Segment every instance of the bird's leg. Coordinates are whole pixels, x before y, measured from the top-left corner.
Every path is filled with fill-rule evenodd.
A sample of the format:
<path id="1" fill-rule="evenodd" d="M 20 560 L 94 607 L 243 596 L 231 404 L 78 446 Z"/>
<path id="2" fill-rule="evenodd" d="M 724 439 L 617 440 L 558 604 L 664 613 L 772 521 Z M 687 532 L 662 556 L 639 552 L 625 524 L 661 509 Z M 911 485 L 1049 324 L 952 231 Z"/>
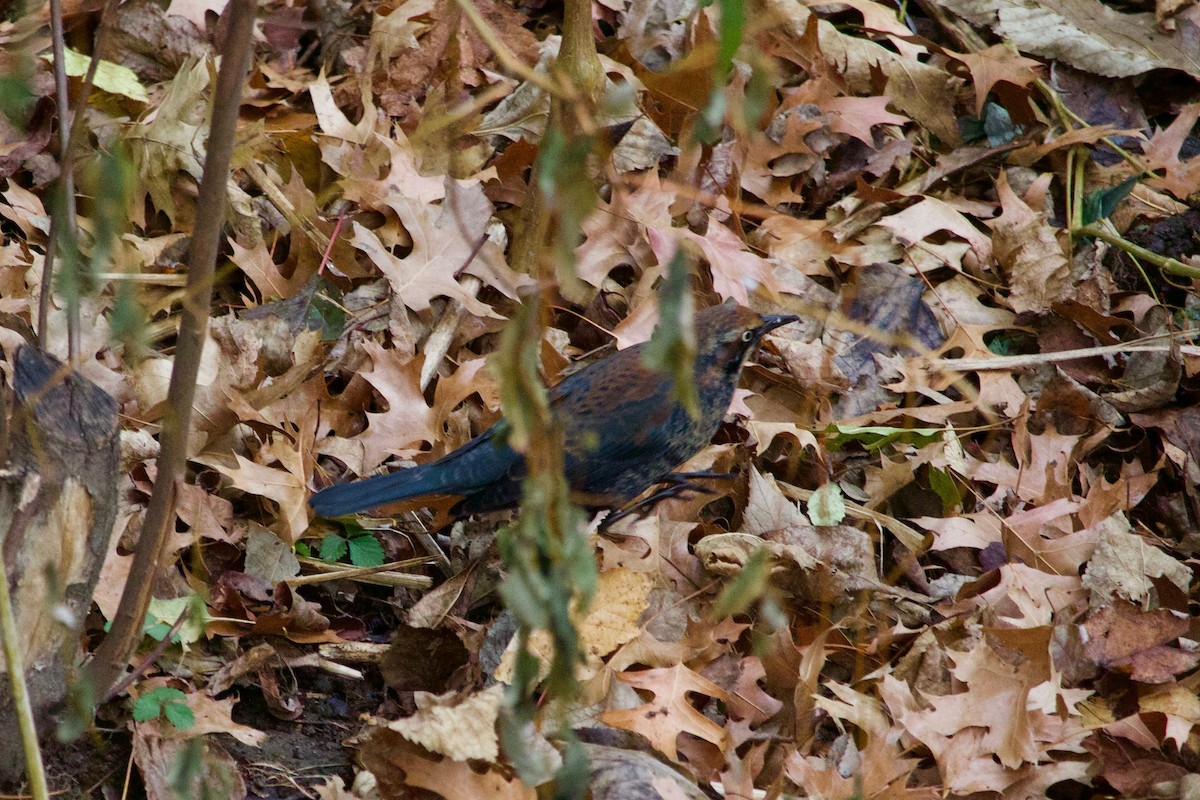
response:
<path id="1" fill-rule="evenodd" d="M 661 487 L 645 498 L 616 511 L 600 523 L 599 530 L 603 531 L 613 523 L 635 512 L 644 516 L 651 508 L 664 500 L 676 497 L 684 497 L 689 492 L 700 494 L 717 494 L 714 490 L 696 483 L 692 479 L 708 478 L 713 479 L 725 479 L 734 477 L 731 473 L 705 472 L 667 473 L 654 484 Z"/>
<path id="2" fill-rule="evenodd" d="M 668 473 L 660 478 L 658 483 L 684 483 L 699 479 L 733 479 L 734 473 L 707 471 L 699 471 L 697 472 L 674 472 Z"/>

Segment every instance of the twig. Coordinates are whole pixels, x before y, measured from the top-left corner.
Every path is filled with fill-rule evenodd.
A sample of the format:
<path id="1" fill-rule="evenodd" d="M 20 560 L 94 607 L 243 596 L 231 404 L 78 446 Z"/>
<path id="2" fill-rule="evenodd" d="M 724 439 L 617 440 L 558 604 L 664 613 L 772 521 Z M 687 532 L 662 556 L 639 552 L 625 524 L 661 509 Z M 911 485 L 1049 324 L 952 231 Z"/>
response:
<path id="1" fill-rule="evenodd" d="M 1140 352 L 1160 352 L 1172 350 L 1175 345 L 1150 343 L 1156 338 L 1174 339 L 1197 335 L 1197 330 L 1176 332 L 1159 337 L 1151 337 L 1139 343 L 1126 343 L 1045 353 L 1011 356 L 999 356 L 980 358 L 948 358 L 930 359 L 926 362 L 931 368 L 957 372 L 969 372 L 1002 370 L 1006 371 L 1019 368 L 1112 355 L 1119 355 Z M 1184 345 L 1177 348 L 1181 354 L 1195 357 L 1200 355 L 1200 346 Z"/>
<path id="2" fill-rule="evenodd" d="M 166 634 L 142 660 L 136 667 L 127 674 L 108 691 L 102 702 L 107 702 L 124 693 L 132 683 L 145 673 L 154 662 L 160 657 L 192 611 L 190 607 L 185 607 Z"/>
<path id="3" fill-rule="evenodd" d="M 61 184 L 63 189 L 66 213 L 52 213 L 38 303 L 38 346 L 45 351 L 48 343 L 48 320 L 53 283 L 53 266 L 61 224 L 68 223 L 72 242 L 76 241 L 76 212 L 73 171 L 74 167 L 74 150 L 78 145 L 84 116 L 83 110 L 90 96 L 100 60 L 101 46 L 119 0 L 107 0 L 100 21 L 91 59 L 83 81 L 83 85 L 73 113 L 69 112 L 67 101 L 67 88 L 61 0 L 50 0 L 50 12 L 55 78 L 59 119 Z M 79 346 L 79 307 L 76 299 L 73 314 L 68 317 L 68 352 L 70 360 L 74 362 Z"/>
<path id="4" fill-rule="evenodd" d="M 1162 255 L 1137 245 L 1118 235 L 1110 232 L 1097 224 L 1091 224 L 1075 230 L 1076 235 L 1090 236 L 1102 240 L 1135 257 L 1153 263 L 1166 273 L 1194 279 L 1200 278 L 1200 268 L 1188 265 L 1174 258 Z"/>
<path id="5" fill-rule="evenodd" d="M 302 564 L 320 570 L 322 574 L 294 577 L 284 581 L 291 587 L 346 579 L 386 586 L 401 586 L 411 588 L 430 588 L 433 580 L 427 576 L 396 572 L 395 570 L 428 563 L 430 558 L 420 557 L 369 567 L 353 567 L 312 558 L 299 558 Z"/>
<path id="6" fill-rule="evenodd" d="M 63 159 L 60 168 L 61 204 L 54 204 L 61 215 L 57 225 L 51 224 L 55 237 L 65 236 L 73 251 L 77 246 L 76 208 L 73 166 L 69 158 L 70 132 L 72 125 L 68 97 L 62 10 L 61 0 L 50 0 L 52 45 L 56 91 L 56 104 L 59 117 L 59 131 L 60 147 Z M 78 359 L 80 344 L 80 282 L 76 280 L 73 289 L 67 293 L 68 327 L 68 359 L 73 363 Z M 43 286 L 53 283 L 53 263 L 47 260 L 43 277 Z M 39 328 L 44 327 L 44 320 L 39 320 Z M 39 334 L 39 342 L 44 342 L 44 337 Z M 74 269 L 80 268 L 76 259 Z M 74 260 L 74 252 L 67 254 Z"/>
<path id="7" fill-rule="evenodd" d="M 97 649 L 90 673 L 98 696 L 104 695 L 123 671 L 137 643 L 156 577 L 161 573 L 163 552 L 175 518 L 176 483 L 183 478 L 187 455 L 187 443 L 201 353 L 206 334 L 217 255 L 227 198 L 227 186 L 242 92 L 252 50 L 252 36 L 256 7 L 254 0 L 230 0 L 230 27 L 215 87 L 208 151 L 198 195 L 196 221 L 189 262 L 189 283 L 181 304 L 181 322 L 163 423 L 157 476 L 130 574 L 108 636 Z"/>

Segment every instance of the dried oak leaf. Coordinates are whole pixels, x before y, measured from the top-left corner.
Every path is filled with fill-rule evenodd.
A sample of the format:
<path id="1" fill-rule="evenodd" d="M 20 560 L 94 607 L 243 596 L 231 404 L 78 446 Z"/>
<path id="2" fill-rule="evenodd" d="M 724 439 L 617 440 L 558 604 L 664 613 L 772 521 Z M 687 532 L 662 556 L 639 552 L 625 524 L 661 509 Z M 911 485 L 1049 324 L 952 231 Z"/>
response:
<path id="1" fill-rule="evenodd" d="M 1003 82 L 1022 87 L 1027 86 L 1039 78 L 1038 70 L 1043 66 L 1038 61 L 1023 57 L 1010 46 L 1003 44 L 997 44 L 978 52 L 966 54 L 953 54 L 953 58 L 963 63 L 971 73 L 972 83 L 976 96 L 975 115 L 981 114 L 987 97 L 997 82 Z"/>
<path id="2" fill-rule="evenodd" d="M 989 26 L 997 36 L 1012 43 L 1022 51 L 1062 62 L 1085 71 L 1109 77 L 1128 77 L 1163 68 L 1179 70 L 1200 77 L 1200 68 L 1189 45 L 1181 35 L 1171 36 L 1159 31 L 1153 14 L 1123 14 L 1096 0 L 1054 0 L 1050 2 L 1033 2 L 1029 0 L 945 0 L 944 7 L 976 24 Z"/>
<path id="3" fill-rule="evenodd" d="M 1200 103 L 1193 103 L 1181 109 L 1167 129 L 1156 131 L 1146 146 L 1144 159 L 1148 169 L 1164 169 L 1166 174 L 1161 178 L 1152 178 L 1148 181 L 1152 186 L 1169 192 L 1179 198 L 1187 198 L 1200 187 L 1200 158 L 1180 160 L 1180 154 L 1185 143 L 1200 116 Z"/>
<path id="4" fill-rule="evenodd" d="M 494 766 L 484 769 L 469 763 L 435 755 L 406 739 L 398 732 L 384 728 L 377 728 L 370 733 L 359 749 L 359 757 L 366 768 L 377 777 L 381 797 L 389 798 L 411 796 L 411 787 L 423 788 L 447 800 L 477 800 L 482 797 L 491 800 L 536 800 L 536 792 L 507 770 Z"/>
<path id="5" fill-rule="evenodd" d="M 252 460 L 235 453 L 233 465 L 225 458 L 202 453 L 194 459 L 216 470 L 228 478 L 234 487 L 249 494 L 270 499 L 279 505 L 278 534 L 293 545 L 308 528 L 308 513 L 306 509 L 308 490 L 306 485 L 309 471 L 295 443 L 283 434 L 272 434 L 266 444 L 257 455 L 262 461 L 275 462 L 278 467 Z"/>
<path id="6" fill-rule="evenodd" d="M 713 744 L 723 751 L 730 745 L 729 733 L 695 708 L 689 695 L 694 694 L 724 702 L 729 701 L 725 690 L 681 664 L 672 667 L 651 669 L 638 672 L 624 672 L 617 675 L 618 680 L 635 688 L 652 692 L 653 700 L 635 708 L 603 712 L 600 720 L 607 725 L 641 734 L 657 749 L 673 761 L 680 762 L 676 739 L 681 734 L 686 733 Z"/>
<path id="7" fill-rule="evenodd" d="M 873 148 L 875 143 L 871 130 L 874 125 L 904 125 L 912 122 L 909 118 L 886 111 L 891 98 L 884 96 L 860 97 L 838 96 L 823 102 L 821 106 L 828 116 L 830 128 L 833 132 L 845 134 L 853 137 Z"/>
<path id="8" fill-rule="evenodd" d="M 723 298 L 732 298 L 742 304 L 748 304 L 750 290 L 760 287 L 773 295 L 778 295 L 780 288 L 772 262 L 750 251 L 744 242 L 730 229 L 710 218 L 706 233 L 699 234 L 684 228 L 650 229 L 650 244 L 660 264 L 666 264 L 672 258 L 679 243 L 691 242 L 698 246 L 708 263 L 716 292 Z"/>
<path id="9" fill-rule="evenodd" d="M 479 185 L 461 186 L 449 193 L 440 206 L 414 200 L 401 194 L 390 196 L 385 203 L 395 211 L 412 240 L 412 249 L 404 258 L 398 257 L 385 246 L 374 232 L 355 222 L 352 244 L 367 255 L 389 282 L 396 297 L 414 311 L 427 310 L 433 297 L 446 296 L 461 302 L 470 313 L 480 316 L 498 316 L 490 307 L 462 288 L 455 277 L 461 272 L 472 274 L 509 297 L 515 297 L 519 288 L 530 281 L 527 277 L 518 276 L 509 269 L 498 246 L 486 238 L 485 233 L 492 215 L 492 207 Z"/>
<path id="10" fill-rule="evenodd" d="M 1132 679 L 1142 683 L 1161 684 L 1173 681 L 1178 674 L 1194 669 L 1200 661 L 1200 654 L 1167 645 L 1188 633 L 1190 624 L 1187 619 L 1164 609 L 1147 612 L 1130 603 L 1118 601 L 1093 613 L 1084 625 L 1089 637 L 1084 649 L 1089 658 L 1105 669 L 1117 669 L 1128 672 Z"/>
<path id="11" fill-rule="evenodd" d="M 1004 213 L 991 223 L 993 230 L 993 248 L 996 259 L 1005 270 L 1010 287 L 1009 306 L 1017 313 L 1027 312 L 1044 313 L 1056 302 L 1071 299 L 1073 292 L 1070 265 L 1045 212 L 1036 212 L 1012 191 L 1005 176 L 1002 172 L 996 186 Z"/>
<path id="12" fill-rule="evenodd" d="M 496 684 L 490 687 L 465 696 L 454 693 L 437 696 L 424 692 L 417 692 L 413 696 L 418 709 L 411 716 L 388 723 L 387 727 L 431 752 L 443 754 L 456 761 L 480 760 L 493 763 L 499 755 L 499 742 L 495 724 L 504 690 L 502 685 Z"/>
<path id="13" fill-rule="evenodd" d="M 655 584 L 655 578 L 651 573 L 619 568 L 604 571 L 599 575 L 595 592 L 586 615 L 575 620 L 584 660 L 575 670 L 580 681 L 591 678 L 601 667 L 600 660 L 639 635 L 641 631 L 639 622 L 647 608 L 647 599 Z M 551 637 L 544 631 L 535 631 L 529 638 L 529 651 L 539 659 L 544 673 L 548 669 L 554 647 Z M 514 666 L 515 649 L 510 645 L 494 675 L 501 681 L 510 682 Z"/>
<path id="14" fill-rule="evenodd" d="M 1103 606 L 1119 598 L 1150 607 L 1157 607 L 1157 594 L 1152 578 L 1165 577 L 1186 594 L 1190 589 L 1192 573 L 1188 567 L 1131 531 L 1129 523 L 1122 514 L 1115 514 L 1100 525 L 1099 538 L 1082 580 L 1083 586 L 1093 592 L 1090 604 L 1093 608 Z"/>
<path id="15" fill-rule="evenodd" d="M 398 350 L 387 350 L 374 341 L 365 341 L 363 347 L 372 360 L 372 370 L 358 373 L 377 390 L 387 404 L 387 411 L 367 412 L 368 428 L 352 440 L 363 449 L 361 464 L 349 464 L 358 474 L 363 475 L 374 469 L 388 457 L 397 453 L 411 454 L 420 450 L 420 443 L 437 441 L 438 433 L 434 427 L 434 413 L 427 404 L 419 385 L 420 361 Z"/>

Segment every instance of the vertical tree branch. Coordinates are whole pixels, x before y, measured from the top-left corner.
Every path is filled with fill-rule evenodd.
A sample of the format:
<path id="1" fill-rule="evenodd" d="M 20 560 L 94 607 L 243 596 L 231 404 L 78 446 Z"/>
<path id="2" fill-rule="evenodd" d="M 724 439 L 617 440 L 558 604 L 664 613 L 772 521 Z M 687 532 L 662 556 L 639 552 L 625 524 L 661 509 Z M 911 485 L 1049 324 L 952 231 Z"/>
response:
<path id="1" fill-rule="evenodd" d="M 103 696 L 122 673 L 139 640 L 154 583 L 161 571 L 163 550 L 175 518 L 176 482 L 182 479 L 186 464 L 188 435 L 200 359 L 207 328 L 216 260 L 227 200 L 227 185 L 242 91 L 252 51 L 252 34 L 256 8 L 255 0 L 232 0 L 229 5 L 230 27 L 213 96 L 212 120 L 206 159 L 197 202 L 196 223 L 190 250 L 188 282 L 182 302 L 180 327 L 162 429 L 158 472 L 141 536 L 126 585 L 108 637 L 99 645 L 90 673 L 96 696 Z"/>
<path id="2" fill-rule="evenodd" d="M 71 252 L 76 246 L 76 208 L 72 162 L 68 154 L 72 121 L 69 106 L 61 0 L 50 0 L 50 15 L 52 46 L 60 152 L 60 174 L 58 182 L 60 201 L 52 203 L 49 236 L 44 264 L 39 301 L 38 346 L 45 351 L 48 344 L 48 315 L 54 277 L 54 260 L 56 253 L 65 264 L 69 259 L 74 269 L 78 269 L 78 264 Z M 75 280 L 67 298 L 68 308 L 68 359 L 74 363 L 79 349 L 79 281 Z M 60 238 L 66 246 L 59 246 Z"/>

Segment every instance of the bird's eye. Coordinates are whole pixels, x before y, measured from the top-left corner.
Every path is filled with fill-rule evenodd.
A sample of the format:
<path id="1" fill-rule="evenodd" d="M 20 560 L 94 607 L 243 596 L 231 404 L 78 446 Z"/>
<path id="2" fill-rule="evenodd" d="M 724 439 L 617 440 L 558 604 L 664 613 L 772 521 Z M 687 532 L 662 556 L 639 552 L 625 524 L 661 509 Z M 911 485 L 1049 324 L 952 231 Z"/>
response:
<path id="1" fill-rule="evenodd" d="M 754 338 L 755 334 L 755 330 L 746 330 L 741 336 L 741 340 L 747 343 L 751 342 Z"/>

